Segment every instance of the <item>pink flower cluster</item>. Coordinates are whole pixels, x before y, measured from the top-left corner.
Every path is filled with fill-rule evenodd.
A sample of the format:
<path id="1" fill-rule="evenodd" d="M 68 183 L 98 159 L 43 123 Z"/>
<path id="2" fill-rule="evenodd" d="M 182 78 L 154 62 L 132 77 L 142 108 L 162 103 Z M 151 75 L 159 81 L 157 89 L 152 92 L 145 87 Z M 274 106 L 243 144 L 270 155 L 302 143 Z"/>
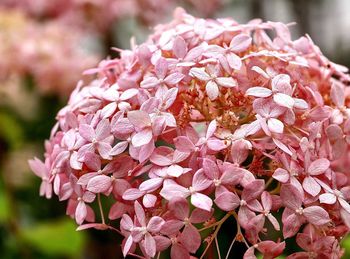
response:
<path id="1" fill-rule="evenodd" d="M 31 77 L 41 93 L 56 93 L 65 96 L 73 90 L 77 82 L 81 77 L 83 71 L 98 64 L 99 55 L 92 53 L 85 48 L 81 42 L 87 41 L 87 34 L 75 28 L 71 28 L 59 23 L 53 22 L 40 23 L 31 19 L 18 10 L 7 10 L 0 7 L 0 39 L 2 43 L 0 46 L 0 52 L 3 58 L 0 62 L 0 80 L 5 82 L 13 77 L 20 78 Z"/>
<path id="2" fill-rule="evenodd" d="M 123 255 L 141 253 L 147 259 L 167 250 L 174 259 L 191 258 L 203 244 L 204 255 L 212 244 L 219 251 L 217 237 L 223 224 L 231 217 L 237 222 L 237 231 L 232 243 L 243 242 L 247 247 L 244 259 L 256 258 L 254 254 L 257 250 L 267 258 L 273 258 L 284 252 L 286 238 L 296 237 L 297 244 L 305 251 L 292 254 L 287 258 L 340 258 L 343 253 L 338 242 L 350 231 L 350 204 L 349 170 L 343 166 L 348 159 L 350 139 L 350 110 L 345 88 L 349 81 L 346 68 L 330 62 L 307 35 L 292 41 L 287 24 L 276 22 L 263 22 L 257 19 L 245 24 L 239 24 L 232 19 L 200 20 L 177 8 L 172 23 L 158 26 L 146 43 L 121 51 L 119 59 L 101 61 L 98 68 L 88 71 L 100 73 L 99 79 L 86 86 L 79 85 L 72 94 L 68 104 L 57 115 L 58 121 L 45 145 L 46 150 L 44 163 L 36 158 L 29 162 L 32 169 L 42 180 L 40 194 L 49 198 L 54 194 L 62 201 L 68 201 L 67 213 L 81 226 L 77 229 L 97 228 L 117 231 L 125 237 L 122 245 Z M 94 211 L 90 205 L 96 203 L 99 209 Z M 108 220 L 104 215 L 108 210 Z"/>

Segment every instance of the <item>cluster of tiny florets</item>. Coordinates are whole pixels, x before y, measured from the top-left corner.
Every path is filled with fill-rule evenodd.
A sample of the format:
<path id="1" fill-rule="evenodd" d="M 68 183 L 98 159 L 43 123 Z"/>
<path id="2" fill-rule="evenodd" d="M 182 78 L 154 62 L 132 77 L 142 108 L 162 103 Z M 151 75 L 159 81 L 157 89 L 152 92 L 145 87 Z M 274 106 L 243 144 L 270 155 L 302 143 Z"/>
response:
<path id="1" fill-rule="evenodd" d="M 123 255 L 140 253 L 149 258 L 169 249 L 172 258 L 191 258 L 203 244 L 204 254 L 211 245 L 219 246 L 217 236 L 223 223 L 232 216 L 237 221 L 237 234 L 231 239 L 247 244 L 246 258 L 255 258 L 254 252 L 259 251 L 266 258 L 273 258 L 284 252 L 286 238 L 294 237 L 304 251 L 292 254 L 290 258 L 339 258 L 343 254 L 338 243 L 350 228 L 350 195 L 348 163 L 350 136 L 350 121 L 346 85 L 349 81 L 347 69 L 326 59 L 308 36 L 292 41 L 287 24 L 252 20 L 247 24 L 239 24 L 231 19 L 208 20 L 195 18 L 178 9 L 171 24 L 157 26 L 146 43 L 121 51 L 119 59 L 101 61 L 98 68 L 87 71 L 99 73 L 99 78 L 88 86 L 79 85 L 72 94 L 68 104 L 57 115 L 57 122 L 46 145 L 45 161 L 30 160 L 31 169 L 42 179 L 40 193 L 48 198 L 54 193 L 62 201 L 68 201 L 67 212 L 81 226 L 77 229 L 93 228 L 114 230 L 125 237 L 122 245 Z M 97 203 L 96 212 L 90 206 Z"/>

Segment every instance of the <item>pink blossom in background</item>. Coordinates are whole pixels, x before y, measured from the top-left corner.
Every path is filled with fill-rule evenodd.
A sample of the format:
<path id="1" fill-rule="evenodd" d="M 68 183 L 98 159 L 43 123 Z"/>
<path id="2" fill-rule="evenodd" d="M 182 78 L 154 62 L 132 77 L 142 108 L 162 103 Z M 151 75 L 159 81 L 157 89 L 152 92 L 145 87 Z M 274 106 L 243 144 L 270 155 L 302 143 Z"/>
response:
<path id="1" fill-rule="evenodd" d="M 267 258 L 275 258 L 284 252 L 287 238 L 295 237 L 303 252 L 290 253 L 289 258 L 319 257 L 324 258 L 340 258 L 343 253 L 339 243 L 350 229 L 349 183 L 348 156 L 340 154 L 348 149 L 349 98 L 345 89 L 350 79 L 345 68 L 328 60 L 307 35 L 292 41 L 288 26 L 282 23 L 254 20 L 246 24 L 240 24 L 230 18 L 216 20 L 196 18 L 177 8 L 172 23 L 157 26 L 145 43 L 133 46 L 132 50 L 120 50 L 120 59 L 103 60 L 96 69 L 91 69 L 87 73 L 98 73 L 97 79 L 89 84 L 78 86 L 71 95 L 68 104 L 57 114 L 57 122 L 45 147 L 44 163 L 36 158 L 30 161 L 31 168 L 43 181 L 40 194 L 50 197 L 50 190 L 62 201 L 68 201 L 67 213 L 78 222 L 80 230 L 90 228 L 111 229 L 125 236 L 121 246 L 124 255 L 138 253 L 148 258 L 169 249 L 172 259 L 202 256 L 197 252 L 202 245 L 204 256 L 210 246 L 220 252 L 217 237 L 224 222 L 231 217 L 236 223 L 231 227 L 237 231 L 231 243 L 242 242 L 248 248 L 243 258 L 254 258 L 257 251 Z M 110 207 L 100 201 L 102 195 L 111 200 Z M 96 203 L 100 210 L 93 211 L 90 203 Z M 274 227 L 266 231 L 269 223 Z"/>

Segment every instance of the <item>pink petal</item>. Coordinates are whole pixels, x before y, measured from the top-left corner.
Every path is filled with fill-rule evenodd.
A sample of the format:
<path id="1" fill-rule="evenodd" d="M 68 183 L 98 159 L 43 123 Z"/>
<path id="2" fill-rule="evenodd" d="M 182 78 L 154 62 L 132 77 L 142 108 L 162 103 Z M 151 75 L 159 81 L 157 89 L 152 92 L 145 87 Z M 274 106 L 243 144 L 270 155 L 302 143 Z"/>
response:
<path id="1" fill-rule="evenodd" d="M 315 225 L 323 225 L 329 222 L 330 220 L 328 213 L 322 208 L 318 206 L 311 206 L 309 207 L 308 207 L 303 210 L 303 214 L 307 219 L 309 222 Z"/>
<path id="2" fill-rule="evenodd" d="M 215 199 L 215 201 L 216 205 L 221 209 L 225 211 L 231 211 L 235 209 L 239 206 L 240 202 L 240 201 L 239 197 L 235 194 L 230 192 L 225 192 L 221 194 Z"/>
<path id="3" fill-rule="evenodd" d="M 289 175 L 288 171 L 285 171 L 287 170 L 281 168 L 277 168 L 272 176 L 275 179 L 280 182 L 285 183 L 288 181 L 290 176 Z"/>
<path id="4" fill-rule="evenodd" d="M 163 182 L 163 178 L 151 178 L 141 183 L 139 187 L 139 190 L 142 191 L 152 192 L 156 190 L 161 186 Z"/>
<path id="5" fill-rule="evenodd" d="M 79 127 L 79 134 L 85 139 L 91 142 L 95 136 L 95 132 L 93 128 L 90 125 L 86 124 L 80 124 Z"/>
<path id="6" fill-rule="evenodd" d="M 144 243 L 146 254 L 151 257 L 154 257 L 156 253 L 156 244 L 154 239 L 148 232 L 145 236 L 145 243 Z"/>
<path id="7" fill-rule="evenodd" d="M 308 169 L 308 172 L 312 175 L 319 175 L 323 173 L 329 168 L 330 164 L 329 160 L 325 158 L 321 158 L 316 160 L 311 163 Z"/>
<path id="8" fill-rule="evenodd" d="M 226 87 L 236 87 L 238 85 L 236 80 L 231 77 L 219 77 L 217 78 L 216 79 L 216 83 L 221 86 Z"/>
<path id="9" fill-rule="evenodd" d="M 207 82 L 206 87 L 206 92 L 210 100 L 212 100 L 216 99 L 219 95 L 219 90 L 218 86 L 216 82 L 212 80 L 211 80 Z"/>
<path id="10" fill-rule="evenodd" d="M 287 95 L 291 95 L 292 91 L 292 89 L 290 83 L 290 76 L 286 74 L 279 74 L 273 78 L 271 82 L 272 88 L 273 91 L 277 91 L 281 93 L 283 93 Z"/>
<path id="11" fill-rule="evenodd" d="M 124 152 L 128 146 L 129 143 L 126 141 L 122 141 L 118 143 L 111 149 L 111 150 L 109 155 L 114 156 L 116 156 Z"/>
<path id="12" fill-rule="evenodd" d="M 85 219 L 87 215 L 87 209 L 85 203 L 83 201 L 79 201 L 77 206 L 76 209 L 75 213 L 75 217 L 77 224 L 81 225 Z"/>
<path id="13" fill-rule="evenodd" d="M 190 255 L 186 248 L 185 248 L 181 245 L 177 243 L 176 243 L 172 245 L 171 252 L 171 259 L 190 259 Z"/>
<path id="14" fill-rule="evenodd" d="M 284 124 L 279 120 L 275 118 L 270 118 L 267 120 L 267 124 L 270 131 L 275 133 L 279 133 L 279 134 L 283 133 L 284 128 Z"/>
<path id="15" fill-rule="evenodd" d="M 110 124 L 108 119 L 103 119 L 97 124 L 95 132 L 96 134 L 96 139 L 99 140 L 103 140 L 107 138 L 110 134 L 111 129 L 110 128 Z"/>
<path id="16" fill-rule="evenodd" d="M 226 58 L 227 58 L 228 63 L 231 68 L 234 69 L 238 70 L 241 69 L 242 65 L 242 62 L 240 57 L 233 53 L 228 53 Z"/>
<path id="17" fill-rule="evenodd" d="M 272 95 L 272 91 L 270 89 L 263 87 L 252 87 L 248 89 L 245 94 L 249 96 L 260 97 L 268 97 Z"/>
<path id="18" fill-rule="evenodd" d="M 139 190 L 140 189 L 135 188 L 131 188 L 127 190 L 126 190 L 123 195 L 122 198 L 125 200 L 135 200 L 139 198 L 145 194 L 144 192 Z"/>
<path id="19" fill-rule="evenodd" d="M 193 67 L 195 68 L 191 68 L 190 72 L 189 70 L 189 75 L 203 81 L 207 81 L 211 79 L 209 75 L 205 72 L 205 68 L 199 68 Z"/>
<path id="20" fill-rule="evenodd" d="M 143 200 L 142 202 L 145 208 L 151 208 L 155 206 L 157 200 L 157 196 L 156 196 L 152 194 L 146 194 L 143 196 Z"/>
<path id="21" fill-rule="evenodd" d="M 145 129 L 139 132 L 132 136 L 132 145 L 136 147 L 139 147 L 147 144 L 152 140 L 153 136 L 152 130 L 148 128 Z"/>
<path id="22" fill-rule="evenodd" d="M 161 191 L 160 190 L 160 195 L 167 200 L 170 200 L 175 197 L 180 197 L 187 198 L 190 194 L 190 193 L 188 189 L 177 184 L 165 184 L 167 185 L 163 185 L 163 187 Z"/>
<path id="23" fill-rule="evenodd" d="M 302 195 L 298 190 L 297 188 L 290 184 L 283 184 L 281 188 L 280 195 L 282 202 L 284 205 L 292 210 L 295 210 L 300 208 L 302 204 L 303 200 L 303 196 Z"/>
<path id="24" fill-rule="evenodd" d="M 194 253 L 197 251 L 201 244 L 201 237 L 198 231 L 192 224 L 185 226 L 185 227 L 180 236 L 181 243 L 186 247 L 189 252 Z"/>
<path id="25" fill-rule="evenodd" d="M 173 214 L 177 219 L 182 220 L 189 217 L 189 207 L 188 203 L 186 199 L 181 197 L 176 197 L 172 199 L 171 199 L 168 205 Z"/>
<path id="26" fill-rule="evenodd" d="M 173 50 L 174 54 L 178 59 L 182 59 L 186 56 L 187 52 L 187 45 L 185 41 L 181 36 L 177 36 L 174 41 L 173 46 Z"/>
<path id="27" fill-rule="evenodd" d="M 175 137 L 174 142 L 177 150 L 178 150 L 182 152 L 186 152 L 188 153 L 192 152 L 195 148 L 194 144 L 191 141 L 188 137 L 182 136 L 180 136 L 176 138 Z"/>
<path id="28" fill-rule="evenodd" d="M 151 121 L 149 116 L 147 112 L 140 110 L 136 110 L 138 111 L 132 111 L 128 112 L 127 117 L 132 124 L 136 127 L 140 128 L 140 129 L 151 126 Z"/>
<path id="29" fill-rule="evenodd" d="M 257 198 L 258 197 L 259 197 L 264 190 L 265 186 L 265 184 L 264 180 L 260 179 L 259 180 L 255 180 L 247 185 L 245 187 L 242 192 L 242 200 L 244 200 L 247 202 Z"/>
<path id="30" fill-rule="evenodd" d="M 105 175 L 101 175 L 93 177 L 88 183 L 87 188 L 87 190 L 88 190 L 94 193 L 101 193 L 107 191 L 111 186 L 111 178 Z"/>
<path id="31" fill-rule="evenodd" d="M 190 222 L 194 224 L 201 223 L 202 223 L 208 220 L 213 214 L 213 209 L 212 211 L 208 211 L 197 208 L 195 208 L 192 212 L 190 218 L 189 217 Z"/>
<path id="32" fill-rule="evenodd" d="M 340 85 L 341 84 L 333 83 L 331 89 L 331 98 L 334 104 L 338 107 L 342 107 L 344 104 L 345 100 L 344 91 Z"/>
<path id="33" fill-rule="evenodd" d="M 212 181 L 209 180 L 206 176 L 203 169 L 199 169 L 194 175 L 192 182 L 192 186 L 195 191 L 201 191 L 206 189 L 211 185 Z"/>
<path id="34" fill-rule="evenodd" d="M 249 48 L 252 42 L 252 38 L 249 35 L 245 34 L 239 34 L 232 39 L 230 43 L 230 49 L 235 52 L 240 52 L 244 51 L 248 48 Z"/>
<path id="35" fill-rule="evenodd" d="M 103 142 L 99 142 L 97 145 L 97 149 L 99 153 L 103 159 L 110 159 L 109 155 L 112 149 L 111 145 L 109 143 Z"/>
<path id="36" fill-rule="evenodd" d="M 302 185 L 305 191 L 314 197 L 321 191 L 321 189 L 320 185 L 316 182 L 314 178 L 310 176 L 307 176 L 304 180 Z"/>
<path id="37" fill-rule="evenodd" d="M 277 93 L 273 95 L 273 98 L 274 102 L 281 106 L 291 109 L 293 108 L 295 102 L 293 98 L 291 96 L 281 93 Z"/>
<path id="38" fill-rule="evenodd" d="M 125 258 L 127 254 L 128 254 L 133 243 L 133 240 L 131 235 L 129 235 L 128 238 L 127 238 L 123 248 L 123 255 Z"/>
<path id="39" fill-rule="evenodd" d="M 201 193 L 195 192 L 197 193 L 192 194 L 191 197 L 191 202 L 195 207 L 208 211 L 210 211 L 212 207 L 212 200 L 207 196 Z"/>
<path id="40" fill-rule="evenodd" d="M 149 221 L 147 225 L 147 231 L 148 231 L 152 233 L 157 233 L 161 231 L 162 226 L 165 222 L 163 218 L 157 216 L 153 216 Z"/>
<path id="41" fill-rule="evenodd" d="M 142 206 L 138 201 L 135 201 L 134 207 L 136 216 L 138 221 L 141 225 L 142 227 L 146 227 L 146 219 L 145 212 Z"/>
<path id="42" fill-rule="evenodd" d="M 126 211 L 126 207 L 123 203 L 119 202 L 115 202 L 117 203 L 113 204 L 109 211 L 108 218 L 112 220 L 116 219 L 121 218 Z"/>
<path id="43" fill-rule="evenodd" d="M 337 199 L 335 195 L 331 193 L 324 193 L 319 196 L 319 199 L 322 204 L 323 203 L 329 204 L 333 204 L 335 203 Z"/>

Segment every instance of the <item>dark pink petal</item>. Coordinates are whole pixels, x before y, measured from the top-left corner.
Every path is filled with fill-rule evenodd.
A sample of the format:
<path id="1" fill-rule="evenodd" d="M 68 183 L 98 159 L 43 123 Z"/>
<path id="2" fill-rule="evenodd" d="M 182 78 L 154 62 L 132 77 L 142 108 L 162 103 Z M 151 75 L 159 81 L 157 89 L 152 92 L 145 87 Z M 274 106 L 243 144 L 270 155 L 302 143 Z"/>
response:
<path id="1" fill-rule="evenodd" d="M 206 158 L 204 158 L 203 161 L 203 167 L 205 175 L 210 179 L 219 179 L 220 175 L 219 169 L 217 165 L 213 160 Z"/>
<path id="2" fill-rule="evenodd" d="M 303 210 L 303 214 L 307 219 L 309 222 L 315 225 L 323 225 L 329 222 L 330 220 L 328 213 L 322 208 L 318 206 L 311 206 L 309 207 L 308 207 Z"/>
<path id="3" fill-rule="evenodd" d="M 156 244 L 156 250 L 160 252 L 161 252 L 167 249 L 171 244 L 171 240 L 169 238 L 162 236 L 157 235 L 159 236 L 154 236 L 154 237 Z"/>
<path id="4" fill-rule="evenodd" d="M 189 252 L 194 253 L 197 251 L 200 246 L 201 242 L 201 237 L 197 229 L 191 224 L 187 225 L 186 225 L 180 236 L 181 243 L 186 247 Z"/>
<path id="5" fill-rule="evenodd" d="M 182 220 L 189 217 L 189 208 L 188 201 L 184 198 L 180 197 L 176 197 L 172 199 L 171 199 L 168 205 L 173 214 L 177 219 Z"/>
<path id="6" fill-rule="evenodd" d="M 118 202 L 114 203 L 110 209 L 108 216 L 108 218 L 112 220 L 116 219 L 121 218 L 126 211 L 126 207 L 123 203 L 116 201 Z"/>
<path id="7" fill-rule="evenodd" d="M 184 222 L 180 220 L 168 220 L 162 225 L 161 232 L 162 233 L 166 235 L 171 235 L 175 234 L 184 226 Z"/>
<path id="8" fill-rule="evenodd" d="M 135 201 L 134 207 L 136 216 L 138 221 L 141 225 L 142 227 L 146 227 L 146 219 L 145 212 L 142 206 L 138 201 Z"/>
<path id="9" fill-rule="evenodd" d="M 99 175 L 94 177 L 88 182 L 87 189 L 88 190 L 95 193 L 101 193 L 107 191 L 111 186 L 111 178 L 105 175 Z"/>
<path id="10" fill-rule="evenodd" d="M 213 214 L 213 209 L 212 211 L 208 211 L 197 208 L 195 208 L 192 212 L 190 217 L 189 219 L 191 223 L 195 224 L 204 222 L 208 220 Z"/>
<path id="11" fill-rule="evenodd" d="M 187 249 L 181 245 L 177 243 L 176 243 L 172 245 L 171 252 L 171 258 L 174 259 L 190 259 L 190 255 Z"/>
<path id="12" fill-rule="evenodd" d="M 270 193 L 266 191 L 264 191 L 261 196 L 261 201 L 263 206 L 266 211 L 270 211 L 272 207 L 272 199 Z"/>
<path id="13" fill-rule="evenodd" d="M 239 206 L 240 202 L 240 200 L 238 196 L 234 193 L 229 192 L 225 192 L 221 194 L 215 199 L 215 201 L 216 205 L 221 209 L 225 211 L 229 211 L 233 210 Z"/>

